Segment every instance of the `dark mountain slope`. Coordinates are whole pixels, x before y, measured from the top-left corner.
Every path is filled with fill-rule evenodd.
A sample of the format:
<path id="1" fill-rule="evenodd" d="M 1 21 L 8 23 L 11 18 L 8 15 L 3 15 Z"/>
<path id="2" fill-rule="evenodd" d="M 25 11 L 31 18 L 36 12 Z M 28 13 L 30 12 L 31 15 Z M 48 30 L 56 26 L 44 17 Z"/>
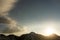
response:
<path id="1" fill-rule="evenodd" d="M 60 36 L 59 36 L 55 34 L 53 34 L 49 36 L 44 36 L 40 34 L 37 34 L 33 32 L 30 33 L 21 35 L 21 36 L 10 35 L 6 36 L 2 34 L 0 34 L 0 40 L 60 40 Z"/>

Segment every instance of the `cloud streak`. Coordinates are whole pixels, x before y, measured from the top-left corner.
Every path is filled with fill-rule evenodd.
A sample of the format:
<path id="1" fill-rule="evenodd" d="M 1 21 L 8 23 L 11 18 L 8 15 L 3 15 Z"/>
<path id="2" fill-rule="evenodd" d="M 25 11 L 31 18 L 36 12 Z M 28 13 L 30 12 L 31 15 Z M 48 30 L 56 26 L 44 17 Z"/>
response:
<path id="1" fill-rule="evenodd" d="M 19 26 L 17 22 L 11 18 L 6 15 L 9 15 L 8 11 L 9 12 L 14 6 L 14 4 L 18 1 L 16 0 L 0 0 L 0 33 L 6 34 L 4 33 L 8 34 L 12 33 L 21 32 L 25 30 L 22 26 Z"/>
<path id="2" fill-rule="evenodd" d="M 8 11 L 9 11 L 13 8 L 16 1 L 17 0 L 0 0 L 0 16 L 8 15 Z"/>
<path id="3" fill-rule="evenodd" d="M 16 21 L 11 19 L 12 18 L 6 17 L 0 17 L 0 33 L 12 33 L 21 31 L 21 27 L 19 26 L 18 25 Z"/>

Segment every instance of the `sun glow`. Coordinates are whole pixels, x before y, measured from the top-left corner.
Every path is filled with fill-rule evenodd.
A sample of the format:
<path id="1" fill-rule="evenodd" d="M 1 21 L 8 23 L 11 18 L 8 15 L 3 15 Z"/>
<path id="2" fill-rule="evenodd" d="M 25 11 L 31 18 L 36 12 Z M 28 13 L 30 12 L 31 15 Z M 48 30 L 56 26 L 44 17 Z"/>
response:
<path id="1" fill-rule="evenodd" d="M 47 28 L 44 30 L 44 34 L 47 36 L 48 36 L 54 33 L 55 32 L 53 28 Z"/>

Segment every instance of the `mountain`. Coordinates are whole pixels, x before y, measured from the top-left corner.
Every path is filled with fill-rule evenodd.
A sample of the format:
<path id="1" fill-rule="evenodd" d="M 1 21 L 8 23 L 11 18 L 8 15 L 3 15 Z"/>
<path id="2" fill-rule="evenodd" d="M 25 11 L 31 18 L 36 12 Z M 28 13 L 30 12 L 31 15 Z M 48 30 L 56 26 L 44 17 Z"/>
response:
<path id="1" fill-rule="evenodd" d="M 53 34 L 49 36 L 46 38 L 49 40 L 60 40 L 60 36 L 56 35 L 57 34 Z"/>
<path id="2" fill-rule="evenodd" d="M 0 40 L 7 40 L 7 36 L 3 35 L 4 34 L 0 34 Z"/>
<path id="3" fill-rule="evenodd" d="M 59 36 L 55 34 L 53 34 L 49 36 L 44 36 L 40 34 L 37 34 L 33 32 L 30 32 L 32 33 L 22 35 L 20 38 L 20 40 L 60 40 L 60 36 Z"/>
<path id="4" fill-rule="evenodd" d="M 32 33 L 22 35 L 20 38 L 20 40 L 40 40 L 44 39 L 44 36 L 42 35 L 37 34 L 33 32 L 30 32 Z"/>
<path id="5" fill-rule="evenodd" d="M 9 39 L 12 40 L 18 40 L 19 37 L 14 35 L 10 35 L 6 37 Z"/>
<path id="6" fill-rule="evenodd" d="M 2 34 L 0 34 L 0 40 L 60 40 L 60 36 L 56 35 L 57 34 L 52 34 L 49 36 L 44 36 L 40 34 L 37 34 L 33 32 L 30 33 L 21 35 L 21 36 L 10 35 L 6 36 Z"/>

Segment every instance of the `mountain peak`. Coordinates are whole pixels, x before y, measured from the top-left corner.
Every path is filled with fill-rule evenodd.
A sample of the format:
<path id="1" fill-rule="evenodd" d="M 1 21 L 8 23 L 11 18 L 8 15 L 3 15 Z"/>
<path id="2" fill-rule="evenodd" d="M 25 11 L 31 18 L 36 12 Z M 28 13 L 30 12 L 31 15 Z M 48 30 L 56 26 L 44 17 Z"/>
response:
<path id="1" fill-rule="evenodd" d="M 29 34 L 37 34 L 33 32 L 32 32 Z"/>

